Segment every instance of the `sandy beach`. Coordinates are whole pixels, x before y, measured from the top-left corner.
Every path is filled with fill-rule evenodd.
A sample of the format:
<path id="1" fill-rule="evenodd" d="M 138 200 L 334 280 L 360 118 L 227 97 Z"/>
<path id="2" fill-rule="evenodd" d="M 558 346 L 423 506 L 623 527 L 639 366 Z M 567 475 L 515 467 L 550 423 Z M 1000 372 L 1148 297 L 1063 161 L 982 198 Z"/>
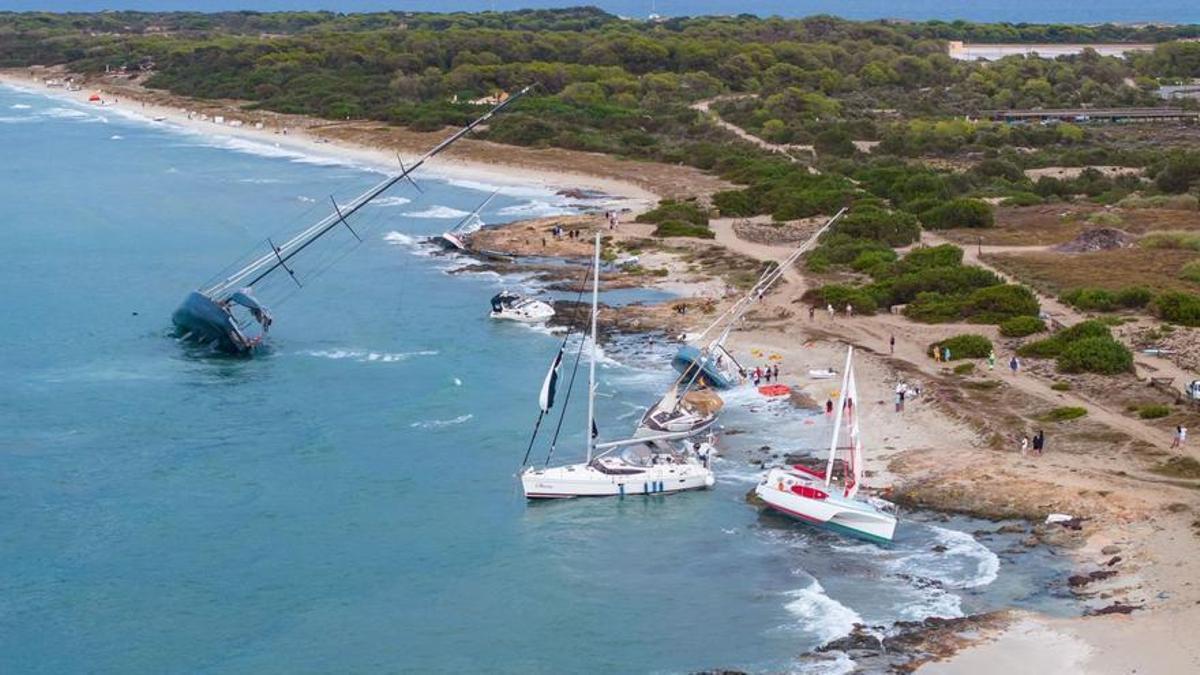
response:
<path id="1" fill-rule="evenodd" d="M 1064 392 L 1051 389 L 1052 377 L 1036 372 L 1014 376 L 977 365 L 973 374 L 961 375 L 925 356 L 926 345 L 953 334 L 977 331 L 999 341 L 994 326 L 913 323 L 894 315 L 832 319 L 820 311 L 812 320 L 800 300 L 808 282 L 800 271 L 792 271 L 731 336 L 731 351 L 750 369 L 777 353 L 784 364 L 783 380 L 823 402 L 832 384 L 807 378 L 808 369 L 839 367 L 847 344 L 858 347 L 857 369 L 871 487 L 911 507 L 1029 521 L 1034 545 L 1049 545 L 1071 557 L 1080 575 L 1114 571 L 1071 585 L 1083 611 L 1117 613 L 1058 620 L 1025 612 L 1010 612 L 1003 630 L 968 631 L 957 654 L 934 654 L 920 663 L 936 673 L 1007 673 L 1029 669 L 1058 673 L 1200 672 L 1200 649 L 1188 632 L 1200 623 L 1200 503 L 1194 482 L 1168 480 L 1146 469 L 1166 456 L 1162 431 L 1121 413 L 1120 406 L 1089 390 Z M 52 71 L 0 71 L 0 82 L 201 133 L 239 139 L 386 170 L 396 167 L 395 153 L 413 158 L 446 134 L 407 132 L 365 122 L 340 123 L 241 109 L 237 103 L 193 103 L 126 83 L 91 82 L 78 91 L 47 89 L 39 79 Z M 706 197 L 726 184 L 695 170 L 565 151 L 515 148 L 470 140 L 429 165 L 429 175 L 482 183 L 541 188 L 558 193 L 597 192 L 606 195 L 588 203 L 640 213 L 664 197 Z M 785 256 L 789 247 L 744 240 L 731 220 L 714 221 L 715 240 L 652 242 L 652 227 L 627 221 L 606 233 L 618 253 L 637 250 L 642 268 L 661 273 L 624 275 L 619 282 L 672 289 L 680 298 L 661 306 L 623 310 L 624 326 L 676 335 L 699 330 L 722 305 L 738 295 L 738 275 Z M 579 256 L 587 246 L 543 241 L 556 218 L 491 229 L 477 247 L 523 255 Z M 1045 456 L 1022 455 L 1006 440 L 1047 409 L 1063 405 L 1086 405 L 1090 416 L 1075 426 L 1046 423 L 1053 444 Z M 900 382 L 921 387 L 922 395 L 899 414 L 892 406 L 893 391 Z M 1079 530 L 1043 524 L 1051 512 L 1080 517 Z M 602 228 L 594 215 L 570 222 L 582 229 Z M 100 93 L 102 104 L 87 102 L 93 92 Z"/>

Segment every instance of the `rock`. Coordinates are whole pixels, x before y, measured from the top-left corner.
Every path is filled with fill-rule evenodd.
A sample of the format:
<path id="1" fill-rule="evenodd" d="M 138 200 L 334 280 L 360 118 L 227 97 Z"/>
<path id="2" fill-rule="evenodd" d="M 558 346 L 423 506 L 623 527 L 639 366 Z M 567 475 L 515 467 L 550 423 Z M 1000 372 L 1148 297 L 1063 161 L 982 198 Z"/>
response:
<path id="1" fill-rule="evenodd" d="M 1066 253 L 1078 253 L 1118 249 L 1131 247 L 1137 238 L 1121 230 L 1113 228 L 1095 228 L 1082 231 L 1076 238 L 1069 242 L 1056 246 L 1053 250 Z"/>
<path id="2" fill-rule="evenodd" d="M 1101 609 L 1090 610 L 1086 613 L 1089 615 L 1124 614 L 1130 614 L 1133 610 L 1144 609 L 1143 605 L 1134 606 L 1115 601 L 1114 603 Z"/>
<path id="3" fill-rule="evenodd" d="M 939 544 L 932 547 L 931 551 L 939 553 L 944 553 L 949 549 L 944 545 Z"/>
<path id="4" fill-rule="evenodd" d="M 1110 567 L 1121 561 L 1123 559 L 1119 556 L 1114 556 L 1104 564 Z"/>
<path id="5" fill-rule="evenodd" d="M 1100 551 L 1102 555 L 1113 555 L 1117 554 L 1121 552 L 1121 550 L 1118 546 L 1109 544 L 1103 547 Z"/>
<path id="6" fill-rule="evenodd" d="M 1017 523 L 1013 523 L 1011 524 L 1007 524 L 1002 526 L 996 530 L 997 533 L 1006 534 L 1011 534 L 1024 533 L 1026 530 L 1024 525 Z"/>
<path id="7" fill-rule="evenodd" d="M 1068 578 L 1068 586 L 1075 588 L 1084 586 L 1093 582 L 1106 579 L 1116 575 L 1118 571 L 1112 570 L 1097 570 L 1085 575 L 1073 575 Z"/>
<path id="8" fill-rule="evenodd" d="M 1042 541 L 1035 535 L 1031 535 L 1022 540 L 1021 544 L 1027 548 L 1033 548 L 1039 545 Z"/>

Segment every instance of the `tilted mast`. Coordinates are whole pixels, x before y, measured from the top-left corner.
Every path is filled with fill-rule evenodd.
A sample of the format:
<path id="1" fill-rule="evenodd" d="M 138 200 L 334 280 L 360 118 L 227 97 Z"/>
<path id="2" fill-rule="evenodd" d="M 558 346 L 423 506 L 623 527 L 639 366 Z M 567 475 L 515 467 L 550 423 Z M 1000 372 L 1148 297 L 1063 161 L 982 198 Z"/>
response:
<path id="1" fill-rule="evenodd" d="M 593 283 L 591 309 L 591 338 L 592 342 L 589 361 L 588 402 L 587 425 L 587 463 L 591 463 L 596 441 L 594 432 L 595 428 L 595 392 L 596 388 L 595 375 L 596 361 L 598 357 L 598 345 L 597 324 L 599 273 L 600 247 L 601 237 L 598 230 L 595 235 L 595 242 L 593 268 Z"/>
<path id="2" fill-rule="evenodd" d="M 849 346 L 848 350 L 835 414 L 833 430 L 827 467 L 825 474 L 825 485 L 829 485 L 832 478 L 840 433 L 840 426 L 847 399 L 850 393 L 848 390 L 851 380 L 853 346 Z"/>

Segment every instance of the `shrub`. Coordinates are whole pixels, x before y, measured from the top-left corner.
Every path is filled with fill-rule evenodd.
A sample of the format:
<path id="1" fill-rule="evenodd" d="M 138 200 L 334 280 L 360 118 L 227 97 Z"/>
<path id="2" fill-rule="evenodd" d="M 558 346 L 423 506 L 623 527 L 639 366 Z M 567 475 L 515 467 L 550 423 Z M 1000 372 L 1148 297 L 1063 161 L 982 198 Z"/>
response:
<path id="1" fill-rule="evenodd" d="M 1046 328 L 1045 324 L 1040 318 L 1033 316 L 1015 316 L 1000 323 L 999 328 L 1000 334 L 1006 337 L 1024 337 L 1036 333 L 1044 331 Z"/>
<path id="2" fill-rule="evenodd" d="M 1138 242 L 1140 246 L 1147 248 L 1200 250 L 1200 234 L 1180 231 L 1161 231 L 1146 234 Z"/>
<path id="3" fill-rule="evenodd" d="M 1108 375 L 1131 371 L 1133 367 L 1133 357 L 1129 349 L 1115 339 L 1104 337 L 1090 337 L 1071 342 L 1063 348 L 1057 359 L 1058 371 L 1069 373 L 1087 372 Z"/>
<path id="4" fill-rule="evenodd" d="M 1055 391 L 1070 391 L 1071 387 L 1070 383 L 1059 381 L 1061 382 L 1056 382 L 1051 385 L 1051 389 Z"/>
<path id="5" fill-rule="evenodd" d="M 638 215 L 635 220 L 641 223 L 663 224 L 669 221 L 680 221 L 696 225 L 707 226 L 709 222 L 709 215 L 707 210 L 703 209 L 694 202 L 686 201 L 663 200 L 656 208 Z"/>
<path id="6" fill-rule="evenodd" d="M 874 299 L 869 295 L 863 289 L 839 284 L 828 284 L 806 294 L 806 299 L 812 304 L 819 306 L 831 305 L 838 311 L 843 310 L 847 304 L 852 305 L 856 314 L 874 314 L 878 307 Z"/>
<path id="7" fill-rule="evenodd" d="M 1181 269 L 1179 276 L 1181 279 L 1195 283 L 1200 283 L 1200 260 L 1196 260 L 1185 264 Z"/>
<path id="8" fill-rule="evenodd" d="M 1087 222 L 1094 225 L 1113 227 L 1121 225 L 1124 221 L 1119 214 L 1106 211 L 1091 213 L 1087 218 Z"/>
<path id="9" fill-rule="evenodd" d="M 875 270 L 888 265 L 896 261 L 897 256 L 893 250 L 884 250 L 868 249 L 861 252 L 850 264 L 851 268 L 856 271 L 870 273 Z"/>
<path id="10" fill-rule="evenodd" d="M 1038 205 L 1044 203 L 1043 197 L 1031 192 L 1016 192 L 1005 198 L 1001 203 L 1002 206 L 1011 207 L 1017 207 Z"/>
<path id="11" fill-rule="evenodd" d="M 1187 326 L 1200 326 L 1200 297 L 1189 293 L 1173 291 L 1160 294 L 1153 302 L 1153 313 L 1163 320 Z"/>
<path id="12" fill-rule="evenodd" d="M 1059 422 L 1071 420 L 1083 417 L 1087 415 L 1087 408 L 1066 406 L 1055 408 L 1041 415 L 1038 419 L 1045 422 Z"/>
<path id="13" fill-rule="evenodd" d="M 845 234 L 855 238 L 876 240 L 892 246 L 902 246 L 915 242 L 920 236 L 920 225 L 913 215 L 900 211 L 892 211 L 873 206 L 857 207 L 843 217 L 831 227 L 831 232 Z"/>
<path id="14" fill-rule="evenodd" d="M 973 323 L 998 323 L 1016 316 L 1037 316 L 1040 306 L 1032 291 L 1023 286 L 1012 284 L 1002 284 L 983 288 L 973 291 L 966 300 L 963 311 L 965 316 Z"/>
<path id="15" fill-rule="evenodd" d="M 975 368 L 975 364 L 970 362 L 956 365 L 953 369 L 954 374 L 959 375 L 965 375 L 969 374 L 973 372 Z"/>
<path id="16" fill-rule="evenodd" d="M 1020 356 L 1039 358 L 1052 358 L 1058 356 L 1070 344 L 1076 341 L 1089 338 L 1102 338 L 1111 339 L 1111 332 L 1108 326 L 1098 320 L 1088 320 L 1062 330 L 1050 337 L 1024 345 L 1017 350 Z"/>
<path id="17" fill-rule="evenodd" d="M 993 350 L 991 341 L 984 336 L 975 334 L 961 334 L 937 343 L 933 346 L 941 350 L 949 348 L 951 360 L 967 358 L 986 358 Z"/>
<path id="18" fill-rule="evenodd" d="M 943 244 L 936 246 L 913 249 L 904 257 L 899 266 L 900 271 L 907 272 L 936 267 L 956 267 L 962 265 L 963 250 L 951 244 Z"/>
<path id="19" fill-rule="evenodd" d="M 1146 208 L 1158 208 L 1180 210 L 1200 210 L 1200 199 L 1192 195 L 1185 194 L 1183 195 L 1128 196 L 1119 202 L 1118 206 L 1131 209 Z"/>
<path id="20" fill-rule="evenodd" d="M 904 315 L 912 320 L 927 323 L 943 323 L 958 320 L 961 316 L 965 300 L 960 297 L 946 295 L 934 292 L 924 292 L 918 294 L 914 300 L 905 306 Z"/>
<path id="21" fill-rule="evenodd" d="M 1143 419 L 1155 419 L 1168 416 L 1171 412 L 1170 406 L 1162 404 L 1148 404 L 1137 407 L 1138 416 Z"/>
<path id="22" fill-rule="evenodd" d="M 1062 293 L 1060 299 L 1064 302 L 1084 311 L 1094 311 L 1105 312 L 1112 311 L 1117 308 L 1117 302 L 1115 294 L 1105 289 L 1095 288 L 1073 288 Z"/>
<path id="23" fill-rule="evenodd" d="M 968 198 L 957 198 L 925 211 L 920 216 L 921 222 L 931 229 L 968 228 L 984 228 L 994 226 L 994 215 L 992 206 L 980 200 Z"/>
<path id="24" fill-rule="evenodd" d="M 660 237 L 691 237 L 711 239 L 715 237 L 715 233 L 705 225 L 700 225 L 678 220 L 667 220 L 659 223 L 653 233 L 653 236 Z"/>
<path id="25" fill-rule="evenodd" d="M 1116 300 L 1117 304 L 1125 308 L 1133 309 L 1144 307 L 1149 304 L 1153 300 L 1154 296 L 1153 292 L 1148 288 L 1137 286 L 1131 286 L 1119 290 L 1116 294 Z"/>

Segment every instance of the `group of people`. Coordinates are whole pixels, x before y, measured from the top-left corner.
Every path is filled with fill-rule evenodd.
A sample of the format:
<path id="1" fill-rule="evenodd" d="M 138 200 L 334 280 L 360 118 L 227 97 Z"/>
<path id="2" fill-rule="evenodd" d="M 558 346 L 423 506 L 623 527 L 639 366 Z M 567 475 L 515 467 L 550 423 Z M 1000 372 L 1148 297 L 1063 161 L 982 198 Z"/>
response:
<path id="1" fill-rule="evenodd" d="M 567 230 L 560 225 L 555 225 L 551 231 L 552 235 L 557 239 L 561 239 L 564 235 L 569 239 L 578 239 L 580 236 L 580 231 L 576 229 Z M 543 245 L 545 244 L 545 240 L 543 238 Z"/>
<path id="2" fill-rule="evenodd" d="M 903 412 L 906 401 L 914 399 L 921 394 L 919 385 L 914 385 L 910 386 L 903 382 L 899 382 L 896 387 L 895 392 L 895 411 L 898 413 Z"/>
<path id="3" fill-rule="evenodd" d="M 837 310 L 831 303 L 827 303 L 826 310 L 831 321 L 836 317 Z M 852 318 L 854 311 L 853 304 L 848 303 L 844 306 L 843 310 L 847 318 Z M 809 310 L 809 317 L 810 321 L 815 320 L 816 307 L 814 305 L 810 305 Z"/>
<path id="4" fill-rule="evenodd" d="M 762 381 L 770 383 L 773 377 L 775 381 L 779 381 L 779 365 L 775 364 L 755 368 L 750 374 L 755 387 L 759 386 Z"/>
<path id="5" fill-rule="evenodd" d="M 1044 431 L 1039 429 L 1031 439 L 1026 433 L 1022 435 L 1020 441 L 1020 452 L 1025 455 L 1031 446 L 1036 455 L 1042 455 L 1045 445 L 1045 438 Z"/>
<path id="6" fill-rule="evenodd" d="M 608 223 L 610 230 L 615 230 L 619 222 L 619 215 L 617 211 L 606 211 L 604 215 L 606 220 Z"/>

